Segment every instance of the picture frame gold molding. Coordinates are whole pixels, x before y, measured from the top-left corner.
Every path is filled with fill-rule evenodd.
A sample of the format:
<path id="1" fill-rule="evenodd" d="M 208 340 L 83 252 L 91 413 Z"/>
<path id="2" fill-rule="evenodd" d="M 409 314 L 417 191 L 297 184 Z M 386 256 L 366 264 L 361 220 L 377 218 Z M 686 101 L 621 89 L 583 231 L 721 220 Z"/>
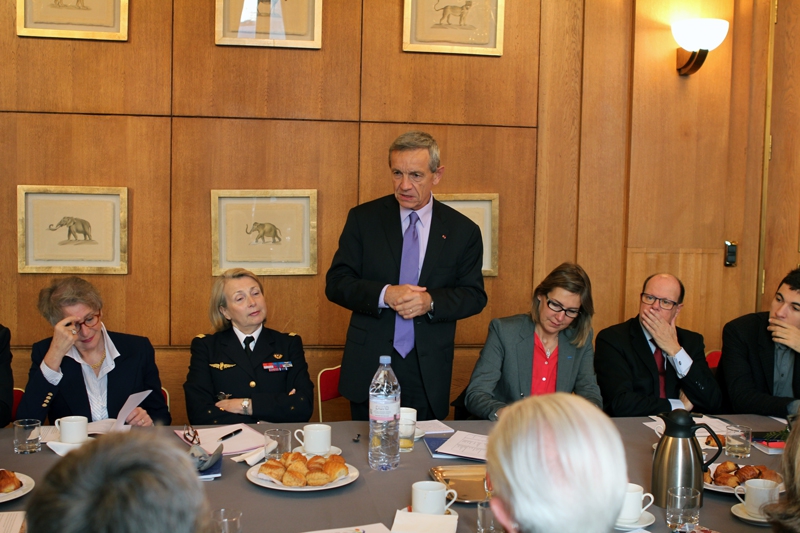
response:
<path id="1" fill-rule="evenodd" d="M 17 0 L 17 10 L 16 15 L 17 35 L 21 37 L 42 37 L 66 39 L 104 40 L 113 41 L 128 41 L 129 0 L 114 0 L 114 31 L 101 31 L 94 29 L 88 29 L 91 25 L 72 25 L 72 29 L 62 29 L 61 25 L 66 28 L 70 25 L 31 21 L 32 15 L 32 0 Z"/>
<path id="2" fill-rule="evenodd" d="M 463 211 L 465 207 L 479 207 L 483 212 L 482 221 L 490 221 L 491 226 L 487 231 L 483 224 L 469 216 L 480 228 L 484 244 L 482 273 L 484 277 L 495 277 L 499 275 L 499 193 L 458 193 L 456 194 L 435 194 L 435 199 L 466 215 Z"/>
<path id="3" fill-rule="evenodd" d="M 284 39 L 232 36 L 225 30 L 226 14 L 226 9 L 230 9 L 231 0 L 216 0 L 215 13 L 215 45 L 222 45 L 290 48 L 313 49 L 321 49 L 322 43 L 322 0 L 306 0 L 309 4 L 309 12 L 313 17 L 313 23 L 310 27 L 313 34 L 310 39 L 306 38 L 288 38 Z"/>

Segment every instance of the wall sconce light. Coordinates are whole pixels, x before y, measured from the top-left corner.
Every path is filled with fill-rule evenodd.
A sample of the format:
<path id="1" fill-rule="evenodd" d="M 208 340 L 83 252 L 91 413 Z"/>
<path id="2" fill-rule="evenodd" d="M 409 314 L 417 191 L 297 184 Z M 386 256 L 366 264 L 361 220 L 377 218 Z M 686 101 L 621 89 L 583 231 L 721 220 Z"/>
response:
<path id="1" fill-rule="evenodd" d="M 720 19 L 701 18 L 677 21 L 672 24 L 672 33 L 675 40 L 681 46 L 677 50 L 677 69 L 680 76 L 687 76 L 696 72 L 703 64 L 709 52 L 719 46 L 725 40 L 729 27 L 728 21 Z"/>

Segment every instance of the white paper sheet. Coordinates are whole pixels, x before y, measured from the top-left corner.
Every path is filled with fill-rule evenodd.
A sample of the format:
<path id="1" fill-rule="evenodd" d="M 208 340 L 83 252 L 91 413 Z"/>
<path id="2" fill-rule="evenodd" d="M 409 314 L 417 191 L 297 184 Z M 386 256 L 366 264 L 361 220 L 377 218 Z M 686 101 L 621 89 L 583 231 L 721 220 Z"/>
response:
<path id="1" fill-rule="evenodd" d="M 6 512 L 0 513 L 0 533 L 20 533 L 25 519 L 25 511 L 18 511 L 16 512 Z"/>
<path id="2" fill-rule="evenodd" d="M 427 421 L 417 421 L 416 425 L 417 429 L 420 429 L 424 431 L 426 435 L 428 434 L 449 433 L 453 433 L 454 429 L 450 427 L 438 420 L 429 420 Z"/>
<path id="3" fill-rule="evenodd" d="M 367 525 L 351 527 L 322 530 L 315 531 L 306 533 L 390 533 L 390 531 L 383 523 L 376 523 Z"/>
<path id="4" fill-rule="evenodd" d="M 263 434 L 244 424 L 236 424 L 211 428 L 197 429 L 200 440 L 200 445 L 207 453 L 212 454 L 220 444 L 223 444 L 223 455 L 240 454 L 265 446 L 265 438 Z M 241 433 L 224 441 L 218 442 L 221 437 L 238 429 L 242 429 Z M 178 430 L 174 430 L 176 435 L 186 442 L 183 436 L 183 429 Z"/>
<path id="5" fill-rule="evenodd" d="M 699 418 L 694 418 L 695 424 L 705 423 L 719 436 L 724 436 L 726 433 L 726 428 L 730 423 L 717 418 L 703 416 Z M 662 433 L 665 426 L 663 420 L 656 416 L 649 417 L 656 422 L 645 422 L 644 425 L 654 430 L 654 433 L 659 427 L 658 432 Z M 705 439 L 709 434 L 707 430 L 700 428 L 694 433 L 702 447 L 704 442 L 699 439 Z"/>
<path id="6" fill-rule="evenodd" d="M 143 400 L 153 391 L 151 390 L 147 390 L 130 395 L 116 417 L 116 422 L 110 431 L 121 431 L 128 417 L 133 410 L 140 405 Z"/>
<path id="7" fill-rule="evenodd" d="M 436 450 L 437 452 L 485 461 L 487 448 L 488 436 L 461 431 L 456 431 L 455 434 Z"/>

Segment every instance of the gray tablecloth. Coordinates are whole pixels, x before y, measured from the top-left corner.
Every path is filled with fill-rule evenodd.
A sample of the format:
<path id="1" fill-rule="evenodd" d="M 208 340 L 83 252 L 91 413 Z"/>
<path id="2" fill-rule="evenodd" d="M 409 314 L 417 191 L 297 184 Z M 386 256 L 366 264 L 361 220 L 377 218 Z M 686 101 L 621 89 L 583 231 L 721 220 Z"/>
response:
<path id="1" fill-rule="evenodd" d="M 331 490 L 309 493 L 283 492 L 260 487 L 249 482 L 245 476 L 248 466 L 225 459 L 221 479 L 204 483 L 211 508 L 238 508 L 244 511 L 245 533 L 270 532 L 297 533 L 381 522 L 391 529 L 396 510 L 411 503 L 411 485 L 416 481 L 429 479 L 428 471 L 432 467 L 444 464 L 476 464 L 469 461 L 433 459 L 420 440 L 412 453 L 402 453 L 400 468 L 390 472 L 372 472 L 367 463 L 368 423 L 351 421 L 332 423 L 332 443 L 342 449 L 346 460 L 360 470 L 360 477 L 352 484 Z M 630 481 L 644 486 L 649 492 L 653 451 L 652 446 L 659 438 L 643 424 L 644 418 L 614 419 L 625 441 Z M 24 473 L 38 482 L 59 457 L 46 447 L 41 453 L 25 456 L 13 454 L 12 429 L 2 429 L 0 433 L 0 467 Z M 731 514 L 730 509 L 738 500 L 732 495 L 706 491 L 700 524 L 723 533 L 752 532 L 760 528 L 742 522 Z M 459 513 L 458 533 L 467 533 L 476 531 L 476 512 L 474 504 L 456 504 L 452 507 Z M 758 416 L 730 416 L 732 420 L 751 426 L 755 430 L 771 430 L 781 427 L 775 420 Z M 487 435 L 494 423 L 486 421 L 447 422 L 453 428 Z M 741 463 L 764 464 L 779 470 L 780 455 L 770 456 L 754 450 L 753 455 Z M 646 529 L 653 532 L 667 532 L 664 510 L 651 506 L 649 510 L 656 516 L 656 523 Z M 28 495 L 18 499 L 0 504 L 0 512 L 24 509 Z M 271 425 L 261 424 L 254 427 L 262 431 L 272 427 L 300 428 L 300 424 Z M 351 441 L 358 432 L 362 435 L 359 444 Z"/>

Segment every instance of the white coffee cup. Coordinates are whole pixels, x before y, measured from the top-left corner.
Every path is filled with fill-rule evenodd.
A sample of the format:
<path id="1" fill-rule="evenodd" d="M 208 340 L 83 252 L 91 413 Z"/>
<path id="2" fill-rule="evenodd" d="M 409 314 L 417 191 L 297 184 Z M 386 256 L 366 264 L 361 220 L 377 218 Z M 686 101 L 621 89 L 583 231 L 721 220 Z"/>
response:
<path id="1" fill-rule="evenodd" d="M 60 433 L 60 442 L 65 443 L 82 443 L 88 439 L 88 421 L 86 416 L 67 416 L 56 420 L 55 425 Z"/>
<path id="2" fill-rule="evenodd" d="M 412 512 L 428 514 L 441 515 L 445 514 L 457 497 L 457 492 L 451 489 L 447 489 L 446 485 L 440 482 L 434 481 L 422 481 L 412 484 Z M 446 503 L 447 495 L 452 493 L 452 498 L 449 503 Z"/>
<path id="3" fill-rule="evenodd" d="M 764 518 L 761 509 L 764 505 L 778 501 L 778 483 L 770 480 L 760 479 L 751 479 L 746 481 L 744 485 L 740 485 L 734 488 L 734 494 L 743 504 L 746 512 L 750 515 L 757 518 Z M 744 500 L 740 494 L 740 490 L 745 493 Z"/>
<path id="4" fill-rule="evenodd" d="M 617 519 L 617 523 L 635 523 L 641 518 L 642 512 L 652 505 L 654 499 L 653 495 L 649 493 L 645 493 L 642 486 L 628 482 L 627 490 L 623 502 L 622 508 Z M 650 502 L 643 506 L 643 500 L 649 496 Z"/>
<path id="5" fill-rule="evenodd" d="M 417 420 L 417 412 L 415 408 L 402 407 L 400 410 L 400 419 Z"/>
<path id="6" fill-rule="evenodd" d="M 302 444 L 305 454 L 326 455 L 330 452 L 331 444 L 331 426 L 323 424 L 309 424 L 300 429 L 295 431 L 294 436 Z M 302 438 L 298 435 L 300 434 L 304 437 Z"/>

